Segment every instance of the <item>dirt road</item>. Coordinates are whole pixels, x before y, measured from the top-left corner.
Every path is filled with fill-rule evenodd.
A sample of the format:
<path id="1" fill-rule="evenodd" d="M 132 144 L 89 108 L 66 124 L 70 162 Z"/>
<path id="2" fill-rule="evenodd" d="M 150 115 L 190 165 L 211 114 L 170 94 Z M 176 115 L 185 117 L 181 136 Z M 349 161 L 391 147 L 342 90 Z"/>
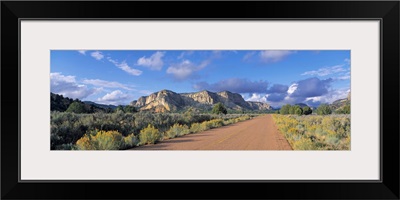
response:
<path id="1" fill-rule="evenodd" d="M 131 150 L 292 150 L 289 144 L 282 134 L 280 134 L 273 120 L 271 115 L 265 115 L 253 119 L 222 127 L 213 129 L 199 133 L 191 134 L 185 136 L 163 141 L 157 144 L 137 147 Z"/>

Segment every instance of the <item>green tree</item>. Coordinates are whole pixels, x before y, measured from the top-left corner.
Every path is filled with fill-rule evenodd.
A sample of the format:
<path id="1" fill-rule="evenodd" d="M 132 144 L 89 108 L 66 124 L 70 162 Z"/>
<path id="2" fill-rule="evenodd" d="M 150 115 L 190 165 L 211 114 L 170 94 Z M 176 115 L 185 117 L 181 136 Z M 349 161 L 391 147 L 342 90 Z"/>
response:
<path id="1" fill-rule="evenodd" d="M 66 111 L 66 112 L 81 113 L 85 113 L 87 112 L 84 104 L 79 102 L 74 102 L 72 103 L 71 103 Z"/>
<path id="2" fill-rule="evenodd" d="M 289 114 L 295 114 L 294 111 L 295 111 L 295 107 L 294 106 L 290 106 L 289 109 Z"/>
<path id="3" fill-rule="evenodd" d="M 289 110 L 290 114 L 302 115 L 303 110 L 301 108 L 299 105 L 295 105 L 291 106 L 291 109 Z"/>
<path id="4" fill-rule="evenodd" d="M 123 109 L 125 112 L 126 113 L 136 113 L 137 111 L 135 107 L 130 105 L 128 105 L 123 108 Z"/>
<path id="5" fill-rule="evenodd" d="M 299 106 L 294 106 L 294 114 L 299 115 L 299 116 L 303 114 L 303 111 L 301 107 Z"/>
<path id="6" fill-rule="evenodd" d="M 212 110 L 212 113 L 215 114 L 227 114 L 227 111 L 223 104 L 219 102 L 220 103 L 215 104 Z"/>
<path id="7" fill-rule="evenodd" d="M 125 112 L 124 109 L 125 108 L 121 105 L 117 106 L 117 108 L 115 109 L 115 113 L 116 112 L 120 111 Z"/>
<path id="8" fill-rule="evenodd" d="M 305 106 L 301 109 L 303 109 L 303 113 L 304 115 L 308 115 L 312 113 L 312 110 L 309 106 Z"/>
<path id="9" fill-rule="evenodd" d="M 317 109 L 317 114 L 320 115 L 328 115 L 332 113 L 332 111 L 329 105 L 325 104 L 321 104 Z"/>
<path id="10" fill-rule="evenodd" d="M 289 110 L 291 107 L 291 105 L 289 104 L 285 104 L 287 105 L 283 105 L 280 110 L 279 113 L 283 115 L 291 114 L 289 112 Z"/>

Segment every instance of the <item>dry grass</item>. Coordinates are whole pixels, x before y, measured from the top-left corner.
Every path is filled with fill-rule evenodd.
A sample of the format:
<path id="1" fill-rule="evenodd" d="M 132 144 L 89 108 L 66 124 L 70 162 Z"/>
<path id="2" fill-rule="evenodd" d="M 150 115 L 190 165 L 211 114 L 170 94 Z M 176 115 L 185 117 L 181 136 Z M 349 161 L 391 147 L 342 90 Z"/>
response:
<path id="1" fill-rule="evenodd" d="M 294 150 L 350 150 L 350 142 L 351 138 L 350 131 L 350 115 L 338 115 L 316 116 L 312 115 L 308 116 L 280 115 L 273 115 L 273 118 L 279 129 L 284 135 L 291 145 Z"/>

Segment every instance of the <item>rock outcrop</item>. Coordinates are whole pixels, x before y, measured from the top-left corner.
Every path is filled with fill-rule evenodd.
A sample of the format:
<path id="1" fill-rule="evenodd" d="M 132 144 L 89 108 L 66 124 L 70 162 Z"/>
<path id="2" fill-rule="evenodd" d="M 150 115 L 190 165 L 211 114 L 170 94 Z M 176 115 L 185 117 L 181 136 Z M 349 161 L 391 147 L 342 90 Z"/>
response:
<path id="1" fill-rule="evenodd" d="M 216 93 L 204 90 L 199 92 L 189 93 L 183 93 L 179 94 L 169 90 L 164 90 L 151 94 L 148 96 L 141 97 L 137 100 L 131 102 L 131 105 L 136 107 L 142 110 L 148 110 L 156 112 L 172 112 L 176 111 L 183 110 L 190 107 L 202 110 L 207 110 L 211 109 L 213 105 L 220 102 L 228 109 L 237 110 L 271 110 L 272 108 L 269 104 L 260 102 L 246 102 L 240 94 L 234 93 L 227 91 L 220 92 Z"/>
<path id="2" fill-rule="evenodd" d="M 347 105 L 350 105 L 351 101 L 351 93 L 349 92 L 346 98 L 342 99 L 339 99 L 333 102 L 332 101 L 331 107 L 335 110 L 343 107 Z"/>

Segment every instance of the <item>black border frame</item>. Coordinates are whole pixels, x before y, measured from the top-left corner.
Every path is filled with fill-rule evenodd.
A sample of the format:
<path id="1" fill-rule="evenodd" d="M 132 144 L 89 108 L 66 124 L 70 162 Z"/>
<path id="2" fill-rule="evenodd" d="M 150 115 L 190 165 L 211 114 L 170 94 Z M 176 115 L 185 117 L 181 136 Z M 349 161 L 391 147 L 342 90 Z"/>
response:
<path id="1" fill-rule="evenodd" d="M 334 1 L 292 1 L 279 2 L 271 1 L 243 2 L 135 2 L 131 1 L 109 2 L 104 1 L 78 2 L 1 1 L 1 8 L 1 51 L 1 89 L 2 93 L 1 104 L 1 198 L 8 199 L 68 199 L 139 198 L 143 199 L 154 198 L 261 198 L 287 199 L 302 198 L 315 199 L 351 199 L 355 198 L 370 199 L 399 199 L 399 13 L 400 3 L 396 1 L 356 1 L 350 2 Z M 247 181 L 243 182 L 221 181 L 158 181 L 125 182 L 117 181 L 100 183 L 95 181 L 26 182 L 19 182 L 19 143 L 17 129 L 20 133 L 19 119 L 20 109 L 19 44 L 19 23 L 21 19 L 114 19 L 156 19 L 229 20 L 297 19 L 320 20 L 342 20 L 355 19 L 359 20 L 376 19 L 381 20 L 381 66 L 380 70 L 381 112 L 381 143 L 381 181 L 357 181 L 353 182 L 321 181 Z M 154 192 L 149 196 L 144 192 L 134 192 L 154 188 Z M 162 12 L 151 12 L 154 6 L 166 9 Z M 10 74 L 18 74 L 18 83 L 13 85 L 17 79 Z M 258 187 L 253 186 L 263 186 L 266 190 L 259 191 Z M 179 9 L 183 7 L 197 9 Z M 129 193 L 132 189 L 134 194 Z"/>

